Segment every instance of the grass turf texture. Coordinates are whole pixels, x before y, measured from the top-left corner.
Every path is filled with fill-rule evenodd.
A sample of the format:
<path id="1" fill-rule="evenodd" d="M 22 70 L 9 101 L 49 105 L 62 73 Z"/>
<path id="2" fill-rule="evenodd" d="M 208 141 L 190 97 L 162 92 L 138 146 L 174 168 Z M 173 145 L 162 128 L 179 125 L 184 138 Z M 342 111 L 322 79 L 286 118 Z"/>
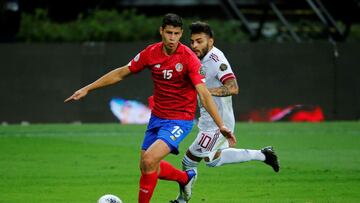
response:
<path id="1" fill-rule="evenodd" d="M 37 203 L 94 203 L 102 194 L 111 193 L 117 195 L 126 203 L 137 203 L 138 183 L 140 173 L 138 169 L 139 151 L 145 126 L 129 125 L 101 124 L 69 125 L 35 125 L 23 126 L 13 125 L 0 127 L 0 203 L 16 202 Z M 217 168 L 208 168 L 202 163 L 199 168 L 199 177 L 193 192 L 192 202 L 196 203 L 200 202 L 215 203 L 224 202 L 229 203 L 234 202 L 301 202 L 305 203 L 320 202 L 360 202 L 360 122 L 327 122 L 318 124 L 300 123 L 238 123 L 236 127 L 236 134 L 239 148 L 249 148 L 258 149 L 264 146 L 273 145 L 281 160 L 281 170 L 278 174 L 274 173 L 270 167 L 260 162 L 251 162 L 233 165 L 228 165 Z M 165 203 L 176 196 L 178 187 L 176 183 L 159 180 L 151 202 L 158 203 Z M 197 131 L 194 127 L 193 132 L 184 140 L 180 148 L 182 154 L 195 136 Z M 180 169 L 182 156 L 169 155 L 166 159 Z"/>

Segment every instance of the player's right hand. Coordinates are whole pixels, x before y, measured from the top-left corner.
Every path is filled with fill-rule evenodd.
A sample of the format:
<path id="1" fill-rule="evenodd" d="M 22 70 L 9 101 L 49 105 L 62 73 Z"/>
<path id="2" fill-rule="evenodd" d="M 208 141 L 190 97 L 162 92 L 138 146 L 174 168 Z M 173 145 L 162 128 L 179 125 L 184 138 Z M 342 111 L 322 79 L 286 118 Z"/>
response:
<path id="1" fill-rule="evenodd" d="M 78 100 L 87 95 L 88 91 L 87 89 L 83 88 L 76 91 L 76 92 L 65 100 L 63 101 L 66 102 L 67 102 L 71 100 Z"/>
<path id="2" fill-rule="evenodd" d="M 220 131 L 224 137 L 228 140 L 229 146 L 229 147 L 233 147 L 235 146 L 237 141 L 235 136 L 226 126 L 222 126 L 220 129 Z"/>

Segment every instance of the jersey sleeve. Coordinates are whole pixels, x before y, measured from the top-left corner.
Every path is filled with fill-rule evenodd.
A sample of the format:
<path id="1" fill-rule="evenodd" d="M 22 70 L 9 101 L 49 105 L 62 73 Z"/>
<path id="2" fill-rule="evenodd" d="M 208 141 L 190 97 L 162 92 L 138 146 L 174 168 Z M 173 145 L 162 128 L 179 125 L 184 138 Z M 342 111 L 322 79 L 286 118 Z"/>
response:
<path id="1" fill-rule="evenodd" d="M 205 78 L 203 74 L 202 74 L 203 72 L 201 68 L 202 67 L 200 62 L 196 56 L 192 55 L 189 60 L 188 65 L 189 72 L 189 76 L 194 86 L 201 83 L 205 83 Z"/>
<path id="2" fill-rule="evenodd" d="M 141 71 L 146 67 L 148 59 L 148 53 L 145 48 L 144 50 L 137 54 L 129 63 L 129 68 L 132 73 L 137 73 Z"/>
<path id="3" fill-rule="evenodd" d="M 216 67 L 218 68 L 217 77 L 221 82 L 222 83 L 224 84 L 227 80 L 232 79 L 236 79 L 236 78 L 234 74 L 230 65 L 227 60 L 221 60 L 216 63 Z"/>

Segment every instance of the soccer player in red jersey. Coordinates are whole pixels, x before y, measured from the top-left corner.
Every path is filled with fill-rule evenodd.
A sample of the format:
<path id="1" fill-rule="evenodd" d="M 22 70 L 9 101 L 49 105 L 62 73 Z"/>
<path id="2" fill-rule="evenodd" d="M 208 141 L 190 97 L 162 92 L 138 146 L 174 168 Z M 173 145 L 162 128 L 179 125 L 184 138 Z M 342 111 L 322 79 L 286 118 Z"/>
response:
<path id="1" fill-rule="evenodd" d="M 163 19 L 162 25 L 160 28 L 161 42 L 150 45 L 142 51 L 127 65 L 117 68 L 101 77 L 94 82 L 78 90 L 64 101 L 78 100 L 85 96 L 92 90 L 116 83 L 135 73 L 139 72 L 146 68 L 150 70 L 154 84 L 154 106 L 152 110 L 152 114 L 146 131 L 142 147 L 140 162 L 141 175 L 138 202 L 143 203 L 149 203 L 158 179 L 177 181 L 182 188 L 186 186 L 197 173 L 193 170 L 182 171 L 175 168 L 169 163 L 163 160 L 169 153 L 178 154 L 178 144 L 190 133 L 193 123 L 197 102 L 197 95 L 199 95 L 202 104 L 214 120 L 220 131 L 232 145 L 236 143 L 236 138 L 232 133 L 224 124 L 218 112 L 214 102 L 204 82 L 204 77 L 201 73 L 201 66 L 200 62 L 194 53 L 187 47 L 179 42 L 183 32 L 181 18 L 175 14 L 166 14 Z"/>

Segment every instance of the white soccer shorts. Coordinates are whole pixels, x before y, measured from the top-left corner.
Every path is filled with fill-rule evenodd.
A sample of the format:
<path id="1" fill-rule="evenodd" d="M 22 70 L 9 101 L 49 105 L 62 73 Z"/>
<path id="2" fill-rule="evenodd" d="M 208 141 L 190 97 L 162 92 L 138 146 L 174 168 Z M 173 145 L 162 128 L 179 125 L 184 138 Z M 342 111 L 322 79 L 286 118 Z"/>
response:
<path id="1" fill-rule="evenodd" d="M 229 145 L 227 139 L 221 134 L 219 129 L 215 129 L 217 130 L 207 131 L 201 131 L 198 133 L 196 138 L 190 146 L 189 151 L 195 156 L 203 158 L 205 157 L 209 157 L 210 161 L 212 161 L 215 154 L 218 151 L 229 147 Z"/>

